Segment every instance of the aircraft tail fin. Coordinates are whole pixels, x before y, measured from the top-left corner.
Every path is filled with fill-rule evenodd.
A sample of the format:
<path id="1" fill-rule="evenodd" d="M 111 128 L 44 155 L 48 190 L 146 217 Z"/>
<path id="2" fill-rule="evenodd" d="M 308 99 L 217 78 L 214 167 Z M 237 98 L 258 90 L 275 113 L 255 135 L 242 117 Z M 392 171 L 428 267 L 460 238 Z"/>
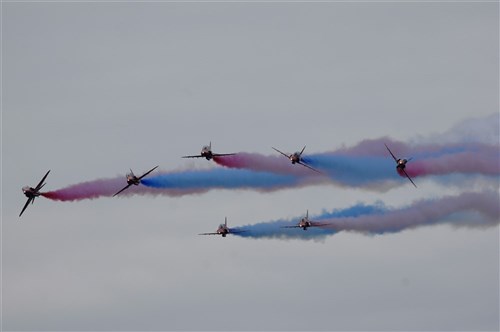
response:
<path id="1" fill-rule="evenodd" d="M 301 156 L 304 151 L 306 147 L 307 146 L 304 146 L 300 153 Z"/>

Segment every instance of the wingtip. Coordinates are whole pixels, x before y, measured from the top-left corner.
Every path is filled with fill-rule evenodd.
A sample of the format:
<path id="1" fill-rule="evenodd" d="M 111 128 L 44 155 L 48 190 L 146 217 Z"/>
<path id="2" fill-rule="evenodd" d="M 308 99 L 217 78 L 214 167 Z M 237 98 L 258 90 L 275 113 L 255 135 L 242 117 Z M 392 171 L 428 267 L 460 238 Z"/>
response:
<path id="1" fill-rule="evenodd" d="M 126 189 L 122 189 L 124 190 L 121 190 L 113 195 L 112 197 L 114 197 L 118 195 L 123 191 Z"/>

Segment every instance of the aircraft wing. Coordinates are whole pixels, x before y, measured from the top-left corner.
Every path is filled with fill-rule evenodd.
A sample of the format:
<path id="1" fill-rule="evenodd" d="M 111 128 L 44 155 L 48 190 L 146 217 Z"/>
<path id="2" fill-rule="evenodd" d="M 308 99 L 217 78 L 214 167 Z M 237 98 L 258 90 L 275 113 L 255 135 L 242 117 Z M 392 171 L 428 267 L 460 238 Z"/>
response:
<path id="1" fill-rule="evenodd" d="M 236 155 L 236 153 L 221 154 L 217 154 L 213 153 L 212 156 L 214 157 L 218 157 L 227 156 Z"/>
<path id="2" fill-rule="evenodd" d="M 35 188 L 35 192 L 36 191 L 40 190 L 43 186 L 44 185 L 43 183 L 47 177 L 50 172 L 50 170 L 49 170 L 38 184 Z"/>
<path id="3" fill-rule="evenodd" d="M 304 163 L 299 161 L 298 164 L 299 164 L 312 170 L 318 173 L 322 174 L 323 173 L 318 170 Z"/>
<path id="4" fill-rule="evenodd" d="M 395 161 L 397 162 L 398 159 L 397 159 L 385 143 L 384 144 L 385 146 Z"/>
<path id="5" fill-rule="evenodd" d="M 181 158 L 201 158 L 205 156 L 200 155 L 191 155 L 189 156 L 184 156 Z"/>
<path id="6" fill-rule="evenodd" d="M 129 184 L 123 188 L 119 191 L 112 196 L 114 197 L 130 187 L 132 184 Z"/>
<path id="7" fill-rule="evenodd" d="M 293 225 L 295 226 L 281 226 L 281 228 L 302 228 L 304 227 L 297 225 Z"/>
<path id="8" fill-rule="evenodd" d="M 141 179 L 150 173 L 154 170 L 160 166 L 157 166 L 153 168 L 139 177 L 138 179 L 140 180 Z"/>
<path id="9" fill-rule="evenodd" d="M 288 158 L 290 158 L 290 156 L 277 149 L 273 147 L 272 147 L 274 150 Z"/>
<path id="10" fill-rule="evenodd" d="M 26 209 L 27 207 L 34 199 L 30 197 L 25 204 L 20 214 L 19 215 L 20 218 L 21 216 Z"/>
<path id="11" fill-rule="evenodd" d="M 215 233 L 201 233 L 197 235 L 222 235 L 219 233 L 213 232 Z"/>
<path id="12" fill-rule="evenodd" d="M 417 188 L 416 184 L 415 184 L 411 178 L 406 172 L 404 169 L 401 169 L 402 171 L 414 186 Z"/>

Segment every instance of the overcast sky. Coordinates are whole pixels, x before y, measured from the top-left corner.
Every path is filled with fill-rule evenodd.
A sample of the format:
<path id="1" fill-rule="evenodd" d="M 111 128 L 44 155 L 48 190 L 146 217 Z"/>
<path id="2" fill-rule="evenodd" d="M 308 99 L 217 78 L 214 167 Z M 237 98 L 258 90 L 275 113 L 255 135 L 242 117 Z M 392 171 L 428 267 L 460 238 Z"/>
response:
<path id="1" fill-rule="evenodd" d="M 469 118 L 486 116 L 498 112 L 499 34 L 499 3 L 121 3 L 25 3 L 2 4 L 2 107 L 2 309 L 4 330 L 499 330 L 499 228 L 475 229 L 434 226 L 374 237 L 344 232 L 320 241 L 202 237 L 197 233 L 214 231 L 227 215 L 230 226 L 301 216 L 308 209 L 311 216 L 326 210 L 379 201 L 398 208 L 421 198 L 460 193 L 464 188 L 442 185 L 431 179 L 419 179 L 418 191 L 407 181 L 385 193 L 327 185 L 267 193 L 221 190 L 179 198 L 139 196 L 57 203 L 41 197 L 18 219 L 25 198 L 20 187 L 36 184 L 47 170 L 52 169 L 44 189 L 55 190 L 78 182 L 122 175 L 131 167 L 139 173 L 159 164 L 162 170 L 215 167 L 210 161 L 180 159 L 182 155 L 196 153 L 211 140 L 214 152 L 247 151 L 273 155 L 272 145 L 292 152 L 307 144 L 307 152 L 322 152 L 353 145 L 364 139 L 385 136 L 404 141 L 432 137 Z"/>

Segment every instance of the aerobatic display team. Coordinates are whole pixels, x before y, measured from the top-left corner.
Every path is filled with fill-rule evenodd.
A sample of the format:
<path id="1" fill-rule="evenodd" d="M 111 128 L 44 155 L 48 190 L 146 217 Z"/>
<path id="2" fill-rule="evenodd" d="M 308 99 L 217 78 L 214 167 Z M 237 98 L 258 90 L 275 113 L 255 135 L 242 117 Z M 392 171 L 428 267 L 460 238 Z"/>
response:
<path id="1" fill-rule="evenodd" d="M 60 189 L 41 192 L 50 171 L 49 169 L 35 187 L 23 187 L 23 192 L 28 199 L 23 207 L 19 216 L 40 196 L 57 201 L 75 201 L 105 197 L 145 195 L 179 196 L 204 193 L 214 189 L 237 190 L 250 190 L 270 192 L 291 188 L 320 185 L 334 185 L 348 187 L 360 187 L 373 190 L 386 190 L 398 186 L 407 186 L 409 190 L 418 190 L 418 179 L 427 178 L 436 181 L 472 181 L 491 178 L 491 182 L 498 185 L 500 170 L 498 137 L 489 143 L 469 135 L 460 140 L 440 139 L 434 143 L 429 143 L 432 139 L 421 142 L 406 143 L 386 137 L 377 139 L 366 139 L 351 147 L 344 147 L 321 153 L 305 153 L 306 146 L 296 153 L 288 153 L 273 147 L 275 154 L 261 154 L 241 152 L 217 153 L 212 152 L 212 143 L 202 148 L 200 154 L 183 156 L 182 158 L 203 158 L 217 165 L 209 169 L 186 169 L 179 171 L 158 171 L 156 166 L 138 176 L 131 170 L 126 176 L 86 181 Z M 305 215 L 294 220 L 279 220 L 257 223 L 250 225 L 228 227 L 227 219 L 213 232 L 199 234 L 225 236 L 229 234 L 250 238 L 287 238 L 308 239 L 328 236 L 343 231 L 377 234 L 396 232 L 409 228 L 440 223 L 452 223 L 458 220 L 460 225 L 484 227 L 498 225 L 500 218 L 499 191 L 486 186 L 478 191 L 464 191 L 457 195 L 419 200 L 407 206 L 394 208 L 381 203 L 370 205 L 359 203 L 349 208 L 332 210 L 309 218 L 309 210 L 304 206 Z M 490 117 L 498 122 L 498 114 Z"/>

